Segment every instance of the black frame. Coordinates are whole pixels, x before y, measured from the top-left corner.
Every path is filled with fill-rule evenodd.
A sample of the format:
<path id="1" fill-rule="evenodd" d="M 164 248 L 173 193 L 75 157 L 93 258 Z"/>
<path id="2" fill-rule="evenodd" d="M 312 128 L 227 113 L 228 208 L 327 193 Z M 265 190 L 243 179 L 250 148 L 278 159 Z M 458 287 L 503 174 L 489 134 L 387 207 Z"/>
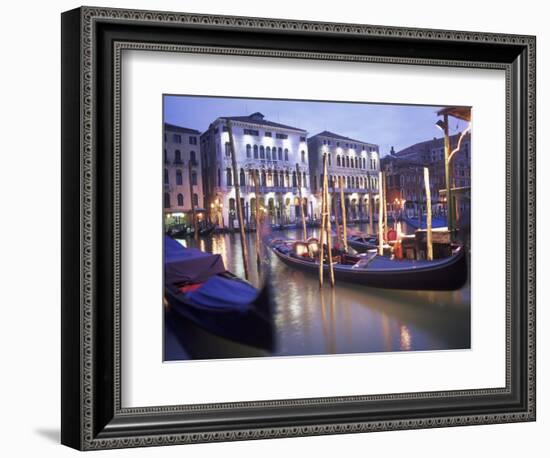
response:
<path id="1" fill-rule="evenodd" d="M 62 443 L 80 450 L 386 430 L 535 420 L 535 37 L 526 36 L 252 18 L 82 7 L 62 14 Z M 120 141 L 119 137 L 120 53 L 125 49 L 141 49 L 315 59 L 329 59 L 486 68 L 499 68 L 506 71 L 507 121 L 507 383 L 505 388 L 460 391 L 307 399 L 125 409 L 120 406 L 120 244 Z"/>

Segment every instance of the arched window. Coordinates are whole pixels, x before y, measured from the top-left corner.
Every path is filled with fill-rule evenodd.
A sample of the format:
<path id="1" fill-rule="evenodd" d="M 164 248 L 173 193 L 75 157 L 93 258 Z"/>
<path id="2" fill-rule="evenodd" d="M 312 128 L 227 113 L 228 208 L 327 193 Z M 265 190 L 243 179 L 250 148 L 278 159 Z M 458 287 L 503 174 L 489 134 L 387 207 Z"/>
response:
<path id="1" fill-rule="evenodd" d="M 255 145 L 253 147 L 253 157 L 256 159 L 258 159 L 258 147 L 259 146 Z"/>
<path id="2" fill-rule="evenodd" d="M 336 162 L 338 167 L 342 166 L 341 165 L 341 160 L 340 155 L 337 155 L 337 160 Z"/>
<path id="3" fill-rule="evenodd" d="M 305 163 L 305 152 L 303 149 L 301 152 L 301 162 L 304 163 Z"/>
<path id="4" fill-rule="evenodd" d="M 266 186 L 266 173 L 267 172 L 263 171 L 261 173 L 261 186 Z"/>
<path id="5" fill-rule="evenodd" d="M 271 160 L 271 149 L 268 145 L 266 148 L 266 158 L 267 160 Z"/>
<path id="6" fill-rule="evenodd" d="M 359 168 L 359 160 L 356 156 L 355 159 L 355 168 Z"/>
<path id="7" fill-rule="evenodd" d="M 181 151 L 179 150 L 175 150 L 175 162 L 177 163 L 181 163 Z"/>
<path id="8" fill-rule="evenodd" d="M 329 152 L 328 157 L 328 164 L 330 167 L 331 163 L 331 155 Z"/>
<path id="9" fill-rule="evenodd" d="M 279 176 L 278 172 L 275 171 L 274 174 L 274 186 L 277 187 L 279 186 Z"/>
<path id="10" fill-rule="evenodd" d="M 289 153 L 287 148 L 285 148 L 284 153 L 284 160 L 286 161 L 290 160 L 289 159 L 288 153 Z"/>
<path id="11" fill-rule="evenodd" d="M 191 184 L 193 185 L 197 185 L 197 173 L 194 171 L 192 171 L 191 178 Z"/>
<path id="12" fill-rule="evenodd" d="M 190 151 L 190 160 L 192 164 L 192 165 L 196 165 L 196 154 L 194 150 Z"/>
<path id="13" fill-rule="evenodd" d="M 183 194 L 179 193 L 177 196 L 177 203 L 179 207 L 183 207 L 184 205 L 184 201 Z"/>
<path id="14" fill-rule="evenodd" d="M 166 209 L 170 208 L 170 194 L 168 193 L 164 193 L 164 208 Z"/>
<path id="15" fill-rule="evenodd" d="M 259 151 L 260 155 L 260 159 L 265 159 L 265 151 L 264 146 L 260 146 Z"/>
<path id="16" fill-rule="evenodd" d="M 348 167 L 349 169 L 350 165 L 350 160 L 349 156 L 346 156 L 346 167 Z"/>
<path id="17" fill-rule="evenodd" d="M 227 186 L 232 186 L 232 177 L 231 170 L 232 169 L 228 168 L 226 170 L 226 182 Z"/>
<path id="18" fill-rule="evenodd" d="M 281 170 L 280 175 L 280 185 L 281 187 L 285 187 L 284 173 Z"/>
<path id="19" fill-rule="evenodd" d="M 362 160 L 362 168 L 365 169 L 366 167 L 366 160 L 364 157 Z"/>
<path id="20" fill-rule="evenodd" d="M 231 149 L 230 144 L 231 143 L 227 142 L 225 144 L 225 153 L 226 157 L 230 157 L 231 153 Z"/>
<path id="21" fill-rule="evenodd" d="M 245 174 L 243 169 L 241 167 L 239 177 L 241 187 L 245 185 Z"/>
<path id="22" fill-rule="evenodd" d="M 302 185 L 302 187 L 307 187 L 306 174 L 307 173 L 303 172 Z"/>
<path id="23" fill-rule="evenodd" d="M 198 206 L 199 201 L 198 196 L 196 193 L 194 194 L 193 195 L 193 204 L 194 206 Z"/>
<path id="24" fill-rule="evenodd" d="M 182 176 L 182 172 L 181 170 L 177 170 L 176 173 L 176 185 L 182 185 L 183 183 Z"/>
<path id="25" fill-rule="evenodd" d="M 280 146 L 278 149 L 278 160 L 282 160 L 283 158 L 282 148 Z"/>
<path id="26" fill-rule="evenodd" d="M 286 172 L 285 173 L 285 179 L 286 187 L 290 187 L 290 176 L 288 171 Z"/>
<path id="27" fill-rule="evenodd" d="M 247 144 L 246 147 L 246 156 L 247 158 L 251 158 L 251 149 L 252 149 L 250 144 Z"/>
<path id="28" fill-rule="evenodd" d="M 164 171 L 164 184 L 168 185 L 169 183 L 169 174 L 168 169 L 165 168 Z"/>
<path id="29" fill-rule="evenodd" d="M 292 172 L 292 185 L 293 187 L 297 187 L 297 181 L 296 172 Z"/>

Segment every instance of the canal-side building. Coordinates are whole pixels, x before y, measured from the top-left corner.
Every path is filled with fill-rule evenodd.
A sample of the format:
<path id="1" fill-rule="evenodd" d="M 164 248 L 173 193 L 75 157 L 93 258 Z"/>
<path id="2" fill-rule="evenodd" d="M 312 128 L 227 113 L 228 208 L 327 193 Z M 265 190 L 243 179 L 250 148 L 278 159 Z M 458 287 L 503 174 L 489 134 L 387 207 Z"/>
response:
<path id="1" fill-rule="evenodd" d="M 205 189 L 211 221 L 221 226 L 231 228 L 238 227 L 238 220 L 234 184 L 236 179 L 239 186 L 244 214 L 245 225 L 253 225 L 255 217 L 255 192 L 254 175 L 257 171 L 259 177 L 260 207 L 271 224 L 285 224 L 297 221 L 300 217 L 299 183 L 302 187 L 302 195 L 305 200 L 305 213 L 308 218 L 315 205 L 311 200 L 309 189 L 310 184 L 308 158 L 307 132 L 303 129 L 270 121 L 261 113 L 256 112 L 246 116 L 226 116 L 217 118 L 202 135 L 200 140 L 203 163 L 203 178 L 205 182 Z M 234 139 L 238 176 L 233 175 L 230 139 L 227 124 L 230 120 Z"/>
<path id="2" fill-rule="evenodd" d="M 163 189 L 163 203 L 166 225 L 179 224 L 192 225 L 190 215 L 192 210 L 191 203 L 193 198 L 196 212 L 204 214 L 204 198 L 201 168 L 200 147 L 199 143 L 200 131 L 185 127 L 164 123 Z M 191 186 L 194 192 L 191 198 Z"/>
<path id="3" fill-rule="evenodd" d="M 445 201 L 446 197 L 444 138 L 434 138 L 410 146 L 396 153 L 394 157 L 398 159 L 420 164 L 429 168 L 432 205 L 435 212 L 443 212 L 446 207 Z M 463 138 L 460 149 L 452 158 L 450 175 L 457 216 L 458 222 L 462 215 L 469 215 L 470 205 L 471 165 L 471 137 L 468 132 Z M 411 170 L 410 177 L 402 173 L 402 194 L 408 202 L 422 201 L 414 191 L 419 183 L 422 189 L 421 195 L 424 196 L 423 188 L 424 184 L 423 177 L 423 171 L 418 170 L 419 175 L 414 178 Z M 451 151 L 457 147 L 460 134 L 450 136 Z M 425 205 L 420 204 L 425 212 Z"/>
<path id="4" fill-rule="evenodd" d="M 352 220 L 363 219 L 367 218 L 369 202 L 375 202 L 378 198 L 380 162 L 379 145 L 351 138 L 327 131 L 323 131 L 313 136 L 308 139 L 309 162 L 311 181 L 311 191 L 320 202 L 323 177 L 323 155 L 327 154 L 327 162 L 329 189 L 331 196 L 335 188 L 339 192 L 338 183 L 339 178 L 343 185 L 348 218 Z M 335 205 L 330 205 L 334 213 Z"/>

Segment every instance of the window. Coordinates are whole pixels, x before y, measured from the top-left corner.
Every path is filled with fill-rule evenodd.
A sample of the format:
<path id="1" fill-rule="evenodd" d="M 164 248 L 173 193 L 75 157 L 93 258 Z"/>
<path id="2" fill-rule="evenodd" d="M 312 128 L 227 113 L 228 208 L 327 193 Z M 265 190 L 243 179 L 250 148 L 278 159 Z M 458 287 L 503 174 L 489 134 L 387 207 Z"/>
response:
<path id="1" fill-rule="evenodd" d="M 288 139 L 288 135 L 286 134 L 276 133 L 276 138 L 279 139 Z"/>
<path id="2" fill-rule="evenodd" d="M 177 170 L 176 173 L 176 185 L 182 185 L 183 183 L 182 176 L 182 172 L 181 170 Z"/>
<path id="3" fill-rule="evenodd" d="M 164 171 L 164 184 L 168 185 L 169 183 L 169 174 L 168 169 L 165 168 Z"/>
<path id="4" fill-rule="evenodd" d="M 302 185 L 302 187 L 307 187 L 306 174 L 307 173 L 303 172 Z"/>
<path id="5" fill-rule="evenodd" d="M 282 149 L 280 146 L 278 149 L 278 160 L 282 160 L 283 158 L 282 153 Z"/>
<path id="6" fill-rule="evenodd" d="M 173 142 L 177 143 L 181 143 L 181 135 L 179 134 L 173 134 Z"/>
<path id="7" fill-rule="evenodd" d="M 259 147 L 260 155 L 260 159 L 265 159 L 265 149 L 263 145 Z"/>
<path id="8" fill-rule="evenodd" d="M 184 205 L 184 199 L 182 194 L 180 192 L 177 196 L 177 204 L 179 207 L 183 207 Z"/>
<path id="9" fill-rule="evenodd" d="M 222 127 L 222 131 L 225 132 L 229 131 L 228 130 L 228 129 L 227 125 L 223 125 Z"/>
<path id="10" fill-rule="evenodd" d="M 265 132 L 265 137 L 272 137 L 272 132 L 266 131 Z"/>
<path id="11" fill-rule="evenodd" d="M 169 163 L 168 158 L 168 154 L 166 149 L 164 149 L 164 161 L 167 165 L 168 161 Z"/>
<path id="12" fill-rule="evenodd" d="M 225 153 L 226 157 L 230 157 L 231 155 L 231 147 L 229 142 L 226 142 L 225 145 Z"/>
<path id="13" fill-rule="evenodd" d="M 240 182 L 240 186 L 245 186 L 245 174 L 243 169 L 242 168 L 240 169 L 239 178 Z"/>
<path id="14" fill-rule="evenodd" d="M 243 129 L 244 134 L 246 135 L 259 136 L 259 131 L 257 130 L 247 129 Z"/>
<path id="15" fill-rule="evenodd" d="M 297 187 L 297 181 L 296 172 L 294 172 L 296 171 L 292 172 L 292 185 L 293 187 Z"/>
<path id="16" fill-rule="evenodd" d="M 336 162 L 338 167 L 342 166 L 341 165 L 341 159 L 340 155 L 337 155 L 337 160 Z"/>
<path id="17" fill-rule="evenodd" d="M 328 157 L 328 164 L 330 167 L 331 163 L 331 155 L 329 152 Z"/>
<path id="18" fill-rule="evenodd" d="M 198 200 L 198 196 L 195 192 L 195 194 L 193 194 L 193 204 L 194 206 L 198 206 L 199 198 Z"/>
<path id="19" fill-rule="evenodd" d="M 306 141 L 306 137 L 305 136 L 301 136 L 300 139 L 301 142 L 305 142 Z"/>
<path id="20" fill-rule="evenodd" d="M 267 172 L 263 171 L 261 173 L 261 186 L 266 186 L 266 173 Z"/>
<path id="21" fill-rule="evenodd" d="M 226 182 L 227 186 L 232 186 L 232 180 L 231 169 L 227 168 L 226 171 Z"/>
<path id="22" fill-rule="evenodd" d="M 196 156 L 196 152 L 192 150 L 191 152 L 190 150 L 190 160 L 192 165 L 197 165 Z"/>
<path id="23" fill-rule="evenodd" d="M 251 152 L 252 148 L 250 144 L 247 144 L 246 147 L 246 156 L 247 158 L 251 158 Z"/>
<path id="24" fill-rule="evenodd" d="M 259 146 L 255 145 L 253 147 L 253 154 L 255 159 L 258 159 L 258 147 Z"/>
<path id="25" fill-rule="evenodd" d="M 288 149 L 285 148 L 284 153 L 284 160 L 287 161 L 289 160 L 288 153 Z"/>
<path id="26" fill-rule="evenodd" d="M 303 149 L 301 152 L 301 162 L 304 163 L 305 163 L 305 152 Z"/>
<path id="27" fill-rule="evenodd" d="M 346 163 L 346 167 L 348 167 L 349 169 L 350 165 L 350 161 L 349 156 L 347 156 L 345 157 Z"/>
<path id="28" fill-rule="evenodd" d="M 164 193 L 164 208 L 166 209 L 170 208 L 170 194 L 168 193 Z"/>
<path id="29" fill-rule="evenodd" d="M 197 174 L 194 170 L 191 174 L 191 184 L 193 185 L 197 185 Z"/>
<path id="30" fill-rule="evenodd" d="M 196 145 L 197 145 L 197 137 L 195 136 L 190 136 L 189 139 L 189 144 Z"/>
<path id="31" fill-rule="evenodd" d="M 175 163 L 181 163 L 181 151 L 179 150 L 175 150 Z"/>
<path id="32" fill-rule="evenodd" d="M 271 160 L 271 149 L 268 145 L 268 147 L 266 147 L 266 158 L 267 160 Z"/>

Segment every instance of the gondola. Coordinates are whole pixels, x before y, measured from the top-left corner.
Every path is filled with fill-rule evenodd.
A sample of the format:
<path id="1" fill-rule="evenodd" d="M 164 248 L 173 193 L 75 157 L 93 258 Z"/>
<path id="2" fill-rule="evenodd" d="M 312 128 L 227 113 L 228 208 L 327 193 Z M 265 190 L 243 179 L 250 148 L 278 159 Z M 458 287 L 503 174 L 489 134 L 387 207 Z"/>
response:
<path id="1" fill-rule="evenodd" d="M 333 251 L 333 267 L 335 279 L 371 287 L 391 289 L 430 290 L 455 290 L 461 288 L 467 280 L 467 268 L 464 247 L 458 246 L 453 248 L 451 257 L 431 261 L 423 260 L 395 260 L 385 256 L 378 255 L 375 250 L 363 254 L 353 255 Z M 318 275 L 319 271 L 319 264 L 318 257 L 319 243 L 315 238 L 306 242 L 280 239 L 271 241 L 270 247 L 272 251 L 282 262 L 291 267 Z M 328 264 L 325 258 L 324 267 L 325 275 L 329 272 Z"/>
<path id="2" fill-rule="evenodd" d="M 174 313 L 216 336 L 256 348 L 271 351 L 274 345 L 274 326 L 272 316 L 271 296 L 268 283 L 259 292 L 255 287 L 226 270 L 221 255 L 208 253 L 192 248 L 186 248 L 171 238 L 166 236 L 164 241 L 165 263 L 164 279 L 165 283 L 165 301 L 170 313 Z"/>
<path id="3" fill-rule="evenodd" d="M 376 236 L 356 235 L 350 235 L 347 239 L 348 245 L 352 247 L 355 250 L 360 253 L 364 253 L 370 250 L 378 248 L 377 247 L 378 240 Z"/>

